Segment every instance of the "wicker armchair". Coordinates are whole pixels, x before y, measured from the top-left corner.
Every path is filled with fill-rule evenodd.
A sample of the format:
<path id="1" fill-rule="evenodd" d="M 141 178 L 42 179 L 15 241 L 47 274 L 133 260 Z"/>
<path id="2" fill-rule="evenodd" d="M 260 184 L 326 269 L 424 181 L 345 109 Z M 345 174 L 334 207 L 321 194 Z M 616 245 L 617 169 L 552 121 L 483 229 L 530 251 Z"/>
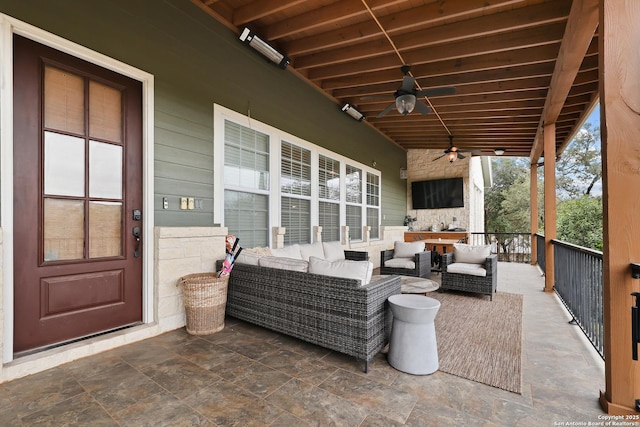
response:
<path id="1" fill-rule="evenodd" d="M 448 266 L 454 263 L 455 259 L 455 252 L 442 254 L 442 273 L 440 290 L 453 290 L 477 293 L 489 295 L 491 301 L 493 295 L 497 290 L 497 255 L 489 255 L 486 259 L 483 267 L 486 271 L 486 276 L 478 276 L 467 274 L 448 272 Z"/>
<path id="2" fill-rule="evenodd" d="M 381 252 L 380 274 L 385 275 L 401 275 L 428 278 L 431 276 L 431 264 L 432 262 L 431 251 L 425 251 L 417 253 L 414 256 L 415 268 L 411 269 L 394 267 L 385 267 L 385 262 L 394 258 L 394 250 L 385 250 Z"/>

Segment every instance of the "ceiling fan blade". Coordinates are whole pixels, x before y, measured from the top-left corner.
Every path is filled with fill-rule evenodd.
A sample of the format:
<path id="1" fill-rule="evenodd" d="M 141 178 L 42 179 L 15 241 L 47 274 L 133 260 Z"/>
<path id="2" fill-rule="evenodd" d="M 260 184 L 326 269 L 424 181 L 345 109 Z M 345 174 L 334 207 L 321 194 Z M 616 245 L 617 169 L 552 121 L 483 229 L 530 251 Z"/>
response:
<path id="1" fill-rule="evenodd" d="M 392 103 L 388 105 L 385 109 L 376 116 L 377 118 L 381 118 L 382 117 L 391 111 L 396 106 L 395 102 Z"/>
<path id="2" fill-rule="evenodd" d="M 457 154 L 457 158 L 459 159 L 463 159 L 467 157 L 463 155 L 462 155 L 458 150 Z"/>
<path id="3" fill-rule="evenodd" d="M 433 159 L 433 161 L 439 160 L 440 159 L 446 155 L 448 153 L 444 153 L 446 154 L 443 154 Z"/>
<path id="4" fill-rule="evenodd" d="M 434 88 L 422 90 L 417 92 L 416 95 L 417 96 L 435 97 L 439 96 L 452 95 L 456 93 L 456 87 L 442 87 L 440 88 Z"/>
<path id="5" fill-rule="evenodd" d="M 402 85 L 400 90 L 406 92 L 412 92 L 414 88 L 415 80 L 415 78 L 407 75 L 406 74 L 403 78 Z"/>
<path id="6" fill-rule="evenodd" d="M 431 112 L 431 110 L 427 105 L 422 102 L 418 100 L 416 102 L 415 109 L 421 113 L 422 115 L 427 114 Z"/>

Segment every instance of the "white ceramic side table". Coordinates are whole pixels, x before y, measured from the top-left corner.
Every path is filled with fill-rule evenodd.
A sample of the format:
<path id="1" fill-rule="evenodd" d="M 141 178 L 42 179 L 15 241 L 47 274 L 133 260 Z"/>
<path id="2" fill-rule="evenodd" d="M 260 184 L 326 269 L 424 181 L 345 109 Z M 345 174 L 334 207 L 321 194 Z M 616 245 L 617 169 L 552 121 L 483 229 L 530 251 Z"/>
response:
<path id="1" fill-rule="evenodd" d="M 431 374 L 437 370 L 439 366 L 434 320 L 441 304 L 438 300 L 420 295 L 406 294 L 391 295 L 388 300 L 394 317 L 392 326 L 388 357 L 390 365 L 399 370 L 410 374 L 419 375 Z"/>

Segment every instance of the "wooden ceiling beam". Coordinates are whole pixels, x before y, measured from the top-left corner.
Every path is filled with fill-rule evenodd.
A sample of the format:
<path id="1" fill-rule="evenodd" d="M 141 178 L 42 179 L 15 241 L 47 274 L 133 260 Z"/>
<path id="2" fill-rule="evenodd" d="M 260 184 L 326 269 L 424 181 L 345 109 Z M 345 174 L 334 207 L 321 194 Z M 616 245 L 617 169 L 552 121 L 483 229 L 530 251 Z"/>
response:
<path id="1" fill-rule="evenodd" d="M 307 0 L 258 0 L 244 5 L 236 9 L 233 14 L 233 24 L 238 27 L 250 22 L 257 20 L 266 16 L 271 15 L 288 8 L 305 2 Z"/>
<path id="2" fill-rule="evenodd" d="M 570 92 L 571 87 L 581 65 L 583 59 L 593 41 L 599 18 L 598 12 L 599 4 L 598 0 L 573 1 L 567 24 L 565 34 L 563 38 L 551 82 L 549 94 L 545 103 L 544 112 L 540 119 L 539 130 L 535 138 L 530 154 L 531 163 L 536 163 L 541 156 L 544 148 L 543 140 L 540 136 L 545 125 L 555 123 L 565 101 Z"/>
<path id="3" fill-rule="evenodd" d="M 476 0 L 450 0 L 446 2 L 434 2 L 402 11 L 382 11 L 380 15 L 376 15 L 381 24 L 390 35 L 413 28 L 421 28 L 434 25 L 445 20 L 475 13 L 480 10 L 485 12 L 511 4 L 525 4 L 520 0 L 494 0 L 490 1 Z M 284 43 L 283 46 L 291 57 L 309 52 L 333 49 L 338 46 L 350 44 L 355 40 L 363 41 L 369 38 L 381 36 L 379 26 L 371 19 L 362 23 L 339 28 L 332 28 L 323 33 L 300 38 Z M 370 7 L 375 13 L 378 9 L 376 1 L 368 1 Z M 424 18 L 416 22 L 416 15 Z M 360 5 L 362 8 L 362 2 L 358 1 Z"/>
<path id="4" fill-rule="evenodd" d="M 451 74 L 436 76 L 416 76 L 422 87 L 427 88 L 451 86 L 457 86 L 468 84 L 475 84 L 485 82 L 494 82 L 524 78 L 540 77 L 545 76 L 550 79 L 553 69 L 553 61 L 548 61 L 543 63 L 511 66 L 507 66 L 501 69 L 486 70 L 457 74 Z M 332 88 L 330 83 L 333 81 L 327 81 L 323 82 L 323 89 L 328 90 L 333 89 L 334 96 L 338 98 L 353 97 L 372 94 L 381 94 L 396 90 L 399 84 L 399 80 L 392 83 L 371 84 L 366 86 Z"/>
<path id="5" fill-rule="evenodd" d="M 401 51 L 405 51 L 467 40 L 474 40 L 480 37 L 494 35 L 505 37 L 511 37 L 511 32 L 518 30 L 529 30 L 534 27 L 556 23 L 560 23 L 564 29 L 567 14 L 570 8 L 571 0 L 559 0 L 557 8 L 550 8 L 544 4 L 535 5 L 531 7 L 511 10 L 493 15 L 470 19 L 465 21 L 428 28 L 421 27 L 415 31 L 394 35 L 392 39 L 397 48 Z M 289 54 L 293 59 L 298 69 L 313 67 L 377 56 L 385 52 L 392 52 L 392 47 L 384 37 L 376 37 L 375 40 L 362 40 L 358 38 L 360 42 L 348 46 L 322 50 L 307 54 L 295 55 Z"/>
<path id="6" fill-rule="evenodd" d="M 368 22 L 372 22 L 369 13 L 360 0 L 343 0 L 320 7 L 315 7 L 309 11 L 283 20 L 272 24 L 266 29 L 265 36 L 270 40 L 276 40 L 300 33 L 302 33 L 320 28 L 333 28 L 342 21 L 346 21 L 352 18 L 359 17 L 361 21 Z M 403 0 L 369 0 L 370 8 L 374 10 L 387 7 L 404 2 Z"/>
<path id="7" fill-rule="evenodd" d="M 501 52 L 512 52 L 538 46 L 551 45 L 558 45 L 561 39 L 564 25 L 558 23 L 529 30 L 522 30 L 511 33 L 509 37 L 499 36 L 492 36 L 482 37 L 472 41 L 456 42 L 424 49 L 417 49 L 402 53 L 406 63 L 412 65 L 430 63 L 478 56 L 482 57 Z M 356 75 L 371 71 L 398 68 L 402 65 L 395 53 L 387 53 L 371 58 L 356 60 L 345 63 L 321 66 L 308 70 L 309 79 L 316 80 L 351 75 Z M 300 68 L 296 62 L 293 63 L 296 69 Z"/>
<path id="8" fill-rule="evenodd" d="M 475 56 L 412 66 L 412 74 L 420 76 L 440 76 L 461 73 L 496 70 L 500 71 L 506 67 L 538 64 L 554 60 L 557 56 L 559 44 L 539 46 L 511 51 L 499 52 L 493 55 L 485 55 Z M 402 76 L 398 68 L 379 71 L 372 71 L 350 76 L 340 76 L 345 82 L 348 78 L 356 82 L 360 79 L 374 83 L 394 82 L 398 88 Z M 322 88 L 322 80 L 315 79 Z"/>

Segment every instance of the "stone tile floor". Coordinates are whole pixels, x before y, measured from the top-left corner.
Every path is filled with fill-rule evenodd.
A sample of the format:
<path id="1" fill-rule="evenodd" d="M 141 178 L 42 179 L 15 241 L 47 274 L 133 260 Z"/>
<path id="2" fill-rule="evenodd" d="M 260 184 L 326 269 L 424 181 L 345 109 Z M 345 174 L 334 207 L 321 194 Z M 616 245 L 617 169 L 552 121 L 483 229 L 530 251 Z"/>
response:
<path id="1" fill-rule="evenodd" d="M 542 292 L 543 281 L 535 267 L 520 264 L 499 263 L 499 291 L 524 294 L 523 331 L 523 393 L 519 395 L 439 372 L 426 376 L 405 375 L 389 366 L 383 353 L 377 356 L 367 375 L 362 372 L 363 364 L 351 358 L 229 318 L 224 330 L 214 335 L 199 337 L 190 336 L 182 329 L 70 363 L 41 373 L 0 385 L 0 426 L 189 426 L 193 425 L 214 426 L 423 426 L 552 426 L 556 423 L 597 421 L 602 412 L 598 404 L 599 391 L 605 387 L 603 362 L 584 339 L 578 328 L 567 323 L 569 318 L 554 295 Z"/>

